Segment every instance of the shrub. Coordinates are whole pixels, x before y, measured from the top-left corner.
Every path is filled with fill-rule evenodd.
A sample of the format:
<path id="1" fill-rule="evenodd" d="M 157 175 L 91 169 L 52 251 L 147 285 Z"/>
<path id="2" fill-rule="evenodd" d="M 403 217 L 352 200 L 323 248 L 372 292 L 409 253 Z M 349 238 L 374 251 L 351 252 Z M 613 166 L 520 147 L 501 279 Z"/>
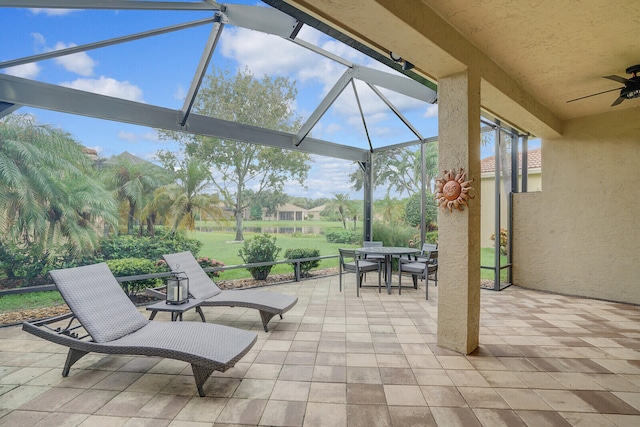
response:
<path id="1" fill-rule="evenodd" d="M 396 225 L 392 224 L 390 225 L 379 222 L 374 222 L 372 228 L 372 240 L 377 241 L 382 241 L 384 246 L 395 246 L 404 247 L 409 246 L 409 243 L 415 232 L 414 228 L 401 225 Z"/>
<path id="2" fill-rule="evenodd" d="M 316 257 L 320 257 L 320 251 L 317 249 L 310 249 L 308 248 L 304 249 L 287 249 L 285 252 L 285 259 L 294 259 Z M 311 261 L 306 261 L 300 262 L 300 272 L 302 277 L 307 277 L 309 272 L 314 268 L 318 267 L 320 263 L 320 260 L 313 260 Z M 289 265 L 291 265 L 295 273 L 295 262 Z"/>
<path id="3" fill-rule="evenodd" d="M 331 243 L 335 243 L 354 244 L 361 240 L 361 235 L 350 229 L 333 228 L 326 230 L 325 234 L 327 242 Z"/>
<path id="4" fill-rule="evenodd" d="M 238 254 L 246 264 L 253 263 L 275 261 L 277 256 L 281 249 L 276 246 L 276 237 L 263 233 L 245 241 L 243 246 L 240 250 Z M 265 280 L 273 267 L 272 265 L 257 267 L 246 268 L 256 280 Z"/>
<path id="5" fill-rule="evenodd" d="M 117 277 L 130 276 L 148 274 L 159 272 L 164 270 L 152 261 L 140 258 L 124 258 L 120 259 L 107 260 L 106 262 L 113 274 Z M 161 285 L 161 279 L 145 279 L 119 283 L 128 296 L 134 296 L 144 289 L 159 286 Z"/>
<path id="6" fill-rule="evenodd" d="M 420 193 L 413 194 L 407 202 L 405 209 L 405 219 L 408 225 L 413 226 L 418 226 L 421 221 L 421 197 Z M 436 223 L 438 214 L 437 209 L 437 202 L 432 194 L 427 193 L 425 201 L 425 223 L 428 224 Z"/>
<path id="7" fill-rule="evenodd" d="M 506 229 L 501 228 L 500 231 L 500 239 L 499 243 L 500 247 L 500 253 L 503 255 L 507 255 L 508 233 Z M 492 233 L 491 237 L 489 238 L 494 241 L 495 241 L 495 233 Z M 494 245 L 495 247 L 495 242 Z"/>
<path id="8" fill-rule="evenodd" d="M 11 280 L 23 279 L 23 281 L 30 282 L 43 277 L 46 273 L 46 257 L 39 253 L 35 247 L 26 245 L 18 245 L 11 243 L 4 243 L 0 240 L 0 269 L 7 278 Z"/>
<path id="9" fill-rule="evenodd" d="M 226 265 L 222 262 L 211 258 L 205 257 L 201 257 L 196 260 L 203 269 L 216 267 L 220 267 Z M 207 272 L 207 274 L 211 279 L 218 277 L 222 271 L 215 271 Z"/>
<path id="10" fill-rule="evenodd" d="M 158 226 L 154 237 L 146 236 L 139 237 L 128 235 L 120 235 L 102 239 L 100 245 L 100 250 L 104 259 L 141 258 L 152 260 L 160 259 L 164 254 L 186 251 L 190 251 L 196 257 L 202 246 L 202 243 L 196 239 L 188 238 L 184 232 L 180 230 L 174 233 L 167 229 Z"/>

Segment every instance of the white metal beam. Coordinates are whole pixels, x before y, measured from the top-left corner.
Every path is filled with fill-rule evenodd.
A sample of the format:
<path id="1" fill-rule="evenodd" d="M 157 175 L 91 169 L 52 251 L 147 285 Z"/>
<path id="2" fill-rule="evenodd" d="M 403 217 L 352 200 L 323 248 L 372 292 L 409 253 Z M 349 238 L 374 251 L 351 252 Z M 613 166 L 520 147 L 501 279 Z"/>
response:
<path id="1" fill-rule="evenodd" d="M 309 139 L 311 143 L 304 147 L 296 147 L 293 143 L 296 137 L 294 134 L 251 126 L 199 115 L 191 114 L 184 127 L 179 125 L 177 118 L 179 111 L 63 87 L 7 75 L 0 73 L 0 102 L 50 110 L 102 119 L 176 131 L 184 132 L 270 146 L 358 162 L 366 161 L 368 151 L 316 139 Z"/>
<path id="2" fill-rule="evenodd" d="M 385 88 L 398 93 L 426 102 L 433 103 L 437 98 L 436 92 L 424 85 L 409 78 L 395 75 L 363 66 L 354 65 L 353 70 L 353 77 L 376 86 Z"/>
<path id="3" fill-rule="evenodd" d="M 222 10 L 226 16 L 229 24 L 236 26 L 258 31 L 269 34 L 277 35 L 289 39 L 296 28 L 298 21 L 294 18 L 274 8 L 242 5 L 234 4 L 224 4 Z"/>

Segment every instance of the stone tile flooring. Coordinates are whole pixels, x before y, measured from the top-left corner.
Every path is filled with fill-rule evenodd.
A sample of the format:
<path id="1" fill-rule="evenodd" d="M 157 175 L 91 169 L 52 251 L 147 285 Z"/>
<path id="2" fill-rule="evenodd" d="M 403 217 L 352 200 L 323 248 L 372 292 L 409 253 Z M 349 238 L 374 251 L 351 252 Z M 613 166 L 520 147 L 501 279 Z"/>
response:
<path id="1" fill-rule="evenodd" d="M 208 320 L 258 332 L 258 343 L 231 371 L 215 374 L 206 384 L 207 398 L 198 398 L 189 365 L 173 360 L 139 357 L 90 354 L 76 363 L 67 379 L 60 376 L 67 349 L 22 332 L 19 326 L 0 329 L 0 424 L 18 426 L 191 426 L 238 425 L 300 426 L 640 426 L 640 307 L 547 294 L 511 287 L 501 292 L 482 290 L 480 347 L 468 357 L 436 346 L 438 288 L 430 288 L 430 301 L 424 300 L 424 282 L 417 291 L 408 287 L 401 296 L 378 293 L 376 288 L 366 288 L 356 299 L 353 274 L 347 276 L 347 291 L 338 292 L 338 276 L 264 288 L 298 295 L 299 303 L 282 319 L 271 320 L 269 333 L 263 332 L 257 311 L 238 308 L 204 308 Z M 185 314 L 186 320 L 198 321 L 194 312 Z M 168 321 L 167 314 L 159 314 L 156 321 Z"/>

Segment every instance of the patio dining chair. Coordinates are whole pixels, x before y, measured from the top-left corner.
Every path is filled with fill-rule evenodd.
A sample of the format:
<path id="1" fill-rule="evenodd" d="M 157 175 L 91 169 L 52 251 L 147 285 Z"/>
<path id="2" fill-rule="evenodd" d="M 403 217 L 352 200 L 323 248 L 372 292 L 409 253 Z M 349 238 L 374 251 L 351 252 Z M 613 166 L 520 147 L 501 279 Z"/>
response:
<path id="1" fill-rule="evenodd" d="M 385 255 L 379 254 L 365 254 L 364 258 L 368 260 L 375 260 L 379 261 L 383 270 L 385 276 L 385 280 L 387 279 L 386 274 L 386 259 Z M 379 241 L 363 241 L 363 248 L 369 248 L 382 247 L 384 242 Z M 365 275 L 365 281 L 366 279 L 366 273 Z"/>
<path id="2" fill-rule="evenodd" d="M 428 301 L 428 289 L 429 277 L 433 276 L 435 283 L 437 287 L 438 251 L 433 249 L 429 253 L 427 258 L 423 261 L 401 260 L 398 265 L 399 283 L 399 294 L 401 294 L 402 286 L 402 273 L 411 273 L 415 290 L 417 288 L 417 280 L 420 278 L 425 280 L 425 288 L 426 298 Z"/>
<path id="3" fill-rule="evenodd" d="M 416 256 L 415 261 L 423 262 L 427 262 L 429 257 L 430 252 L 438 249 L 438 245 L 437 244 L 427 243 L 423 243 L 421 250 L 421 252 Z"/>
<path id="4" fill-rule="evenodd" d="M 339 268 L 339 277 L 340 291 L 342 291 L 342 277 L 343 273 L 356 273 L 356 281 L 357 295 L 359 298 L 360 289 L 364 273 L 377 271 L 378 275 L 378 282 L 379 294 L 381 291 L 381 264 L 378 260 L 372 261 L 362 258 L 361 255 L 352 249 L 347 249 L 339 248 L 339 259 L 340 263 Z"/>

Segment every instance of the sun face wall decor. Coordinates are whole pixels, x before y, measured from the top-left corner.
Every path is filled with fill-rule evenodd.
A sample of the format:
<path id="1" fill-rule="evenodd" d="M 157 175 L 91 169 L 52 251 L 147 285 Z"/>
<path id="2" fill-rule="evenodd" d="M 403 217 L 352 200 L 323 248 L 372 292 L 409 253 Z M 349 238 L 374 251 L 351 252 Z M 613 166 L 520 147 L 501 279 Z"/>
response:
<path id="1" fill-rule="evenodd" d="M 448 209 L 451 213 L 454 207 L 463 212 L 465 204 L 468 207 L 467 200 L 475 198 L 469 194 L 469 190 L 475 190 L 470 185 L 474 180 L 465 181 L 466 173 L 462 167 L 457 174 L 453 169 L 449 171 L 445 170 L 443 173 L 443 178 L 436 179 L 436 191 L 435 198 L 439 206 L 445 211 Z"/>

